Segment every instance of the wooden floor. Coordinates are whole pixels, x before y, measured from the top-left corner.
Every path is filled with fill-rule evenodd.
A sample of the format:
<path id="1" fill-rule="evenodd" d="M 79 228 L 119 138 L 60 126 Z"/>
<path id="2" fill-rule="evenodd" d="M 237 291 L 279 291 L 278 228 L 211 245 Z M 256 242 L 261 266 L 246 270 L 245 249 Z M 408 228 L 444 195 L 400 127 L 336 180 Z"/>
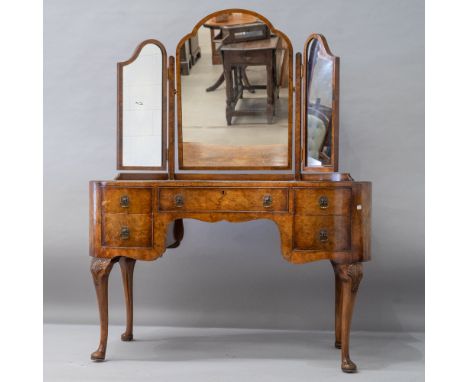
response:
<path id="1" fill-rule="evenodd" d="M 288 144 L 253 145 L 247 146 L 235 146 L 227 145 L 207 144 L 192 142 L 183 142 L 183 161 L 184 167 L 216 167 L 220 166 L 227 167 L 238 167 L 253 166 L 257 167 L 274 166 L 288 166 Z"/>

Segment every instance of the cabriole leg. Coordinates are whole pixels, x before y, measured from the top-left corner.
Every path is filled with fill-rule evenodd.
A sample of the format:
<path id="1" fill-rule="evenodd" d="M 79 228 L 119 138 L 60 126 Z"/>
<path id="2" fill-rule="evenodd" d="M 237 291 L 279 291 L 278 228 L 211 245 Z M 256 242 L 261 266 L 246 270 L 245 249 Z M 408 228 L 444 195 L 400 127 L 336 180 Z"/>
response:
<path id="1" fill-rule="evenodd" d="M 362 276 L 362 263 L 353 263 L 351 264 L 334 264 L 334 268 L 338 274 L 341 284 L 342 303 L 341 304 L 341 341 L 342 363 L 341 367 L 344 373 L 352 373 L 357 371 L 357 367 L 350 358 L 349 351 L 349 345 L 350 331 L 353 309 L 357 292 Z"/>
<path id="2" fill-rule="evenodd" d="M 108 279 L 115 260 L 113 259 L 93 258 L 91 262 L 91 266 L 90 268 L 94 283 L 97 297 L 100 319 L 100 342 L 97 350 L 91 354 L 91 359 L 97 361 L 103 361 L 105 357 L 108 333 Z"/>
<path id="3" fill-rule="evenodd" d="M 131 341 L 133 338 L 133 273 L 136 260 L 130 258 L 124 257 L 119 258 L 119 264 L 121 269 L 124 291 L 126 307 L 126 330 L 121 336 L 121 341 Z"/>

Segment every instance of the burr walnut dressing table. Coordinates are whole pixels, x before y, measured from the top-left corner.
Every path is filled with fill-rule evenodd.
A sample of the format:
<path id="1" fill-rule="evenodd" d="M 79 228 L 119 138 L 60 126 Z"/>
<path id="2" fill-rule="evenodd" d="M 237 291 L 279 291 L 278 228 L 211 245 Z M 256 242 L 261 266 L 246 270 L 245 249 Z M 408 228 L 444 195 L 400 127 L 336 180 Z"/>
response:
<path id="1" fill-rule="evenodd" d="M 252 11 L 232 9 L 205 16 L 175 47 L 176 57 L 168 57 L 163 44 L 153 39 L 142 42 L 128 61 L 118 63 L 117 166 L 121 171 L 114 180 L 90 182 L 90 240 L 91 270 L 97 294 L 101 327 L 99 347 L 90 357 L 94 360 L 105 360 L 108 324 L 108 277 L 114 264 L 118 262 L 121 269 L 126 302 L 127 322 L 122 341 L 133 339 L 133 312 L 132 279 L 136 260 L 146 261 L 159 259 L 168 248 L 176 248 L 183 239 L 183 219 L 196 219 L 206 222 L 244 222 L 257 219 L 269 219 L 276 223 L 281 240 L 281 253 L 287 261 L 298 264 L 321 260 L 330 260 L 335 274 L 335 346 L 341 349 L 342 371 L 353 372 L 357 370 L 349 355 L 349 340 L 352 311 L 362 274 L 362 262 L 370 260 L 371 184 L 354 181 L 350 175 L 338 172 L 339 58 L 332 55 L 324 36 L 314 33 L 306 40 L 303 53 L 294 54 L 290 40 L 264 17 Z M 265 83 L 265 70 L 249 64 L 249 52 L 240 50 L 236 53 L 242 60 L 232 61 L 225 75 L 240 94 L 235 110 L 244 111 L 256 108 L 264 113 L 232 114 L 232 124 L 226 124 L 225 89 L 205 90 L 219 75 L 219 66 L 214 66 L 210 54 L 210 30 L 202 27 L 209 20 L 224 14 L 248 16 L 265 25 L 271 32 L 258 38 L 279 40 L 282 48 L 274 65 L 286 69 L 287 80 L 278 82 L 273 118 L 265 119 L 268 95 L 264 88 L 255 88 L 255 92 L 243 94 L 241 83 L 233 81 L 241 70 L 246 72 L 252 85 Z M 180 75 L 180 47 L 198 32 L 201 56 L 188 77 Z M 255 40 L 255 35 L 247 35 L 248 40 Z"/>

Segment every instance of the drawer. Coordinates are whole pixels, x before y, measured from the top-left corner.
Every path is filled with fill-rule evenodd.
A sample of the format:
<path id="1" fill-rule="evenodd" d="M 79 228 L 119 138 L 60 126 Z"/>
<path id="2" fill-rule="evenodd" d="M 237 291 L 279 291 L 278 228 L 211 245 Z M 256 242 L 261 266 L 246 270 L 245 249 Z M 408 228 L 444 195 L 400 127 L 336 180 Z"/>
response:
<path id="1" fill-rule="evenodd" d="M 196 211 L 200 212 L 207 211 L 219 212 L 233 211 L 262 212 L 279 211 L 288 212 L 288 189 L 272 188 L 159 188 L 159 211 Z"/>
<path id="2" fill-rule="evenodd" d="M 258 65 L 265 65 L 272 62 L 272 50 L 257 51 L 233 50 L 223 51 L 224 58 L 228 64 L 235 64 Z"/>
<path id="3" fill-rule="evenodd" d="M 102 190 L 102 196 L 101 200 L 103 213 L 118 213 L 141 214 L 147 214 L 152 212 L 152 188 L 130 188 L 108 187 L 104 187 Z"/>
<path id="4" fill-rule="evenodd" d="M 129 214 L 124 213 L 120 214 L 104 214 L 102 218 L 102 246 L 119 247 L 152 247 L 152 233 L 153 231 L 152 216 L 147 214 Z"/>
<path id="5" fill-rule="evenodd" d="M 318 188 L 316 189 L 295 189 L 295 210 L 297 214 L 322 215 L 350 215 L 351 192 L 351 188 Z"/>
<path id="6" fill-rule="evenodd" d="M 336 251 L 344 251 L 350 249 L 350 216 L 310 216 L 296 215 L 294 218 L 294 241 L 296 249 L 311 250 Z"/>

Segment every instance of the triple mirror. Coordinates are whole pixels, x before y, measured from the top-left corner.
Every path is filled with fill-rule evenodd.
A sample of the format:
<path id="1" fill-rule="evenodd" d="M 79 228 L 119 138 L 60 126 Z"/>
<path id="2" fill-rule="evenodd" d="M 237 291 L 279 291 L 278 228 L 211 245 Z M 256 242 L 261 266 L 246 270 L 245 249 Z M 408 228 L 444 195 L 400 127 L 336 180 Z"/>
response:
<path id="1" fill-rule="evenodd" d="M 307 40 L 303 55 L 301 86 L 294 94 L 293 70 L 294 66 L 292 45 L 288 37 L 262 16 L 250 11 L 227 10 L 204 17 L 177 45 L 175 56 L 175 66 L 168 68 L 166 51 L 158 40 L 146 40 L 139 45 L 131 58 L 118 64 L 118 168 L 125 170 L 165 170 L 167 166 L 167 131 L 176 128 L 176 145 L 179 170 L 292 170 L 293 152 L 302 153 L 300 160 L 302 172 L 337 171 L 338 85 L 338 58 L 332 55 L 323 36 L 314 34 Z M 167 104 L 176 93 L 177 104 L 169 102 L 169 112 L 176 115 L 167 126 Z M 301 135 L 303 139 L 294 141 L 303 148 L 293 151 L 293 134 Z M 293 132 L 293 105 L 296 101 L 296 128 Z M 175 70 L 173 82 L 166 74 Z M 173 90 L 167 91 L 168 82 Z"/>

